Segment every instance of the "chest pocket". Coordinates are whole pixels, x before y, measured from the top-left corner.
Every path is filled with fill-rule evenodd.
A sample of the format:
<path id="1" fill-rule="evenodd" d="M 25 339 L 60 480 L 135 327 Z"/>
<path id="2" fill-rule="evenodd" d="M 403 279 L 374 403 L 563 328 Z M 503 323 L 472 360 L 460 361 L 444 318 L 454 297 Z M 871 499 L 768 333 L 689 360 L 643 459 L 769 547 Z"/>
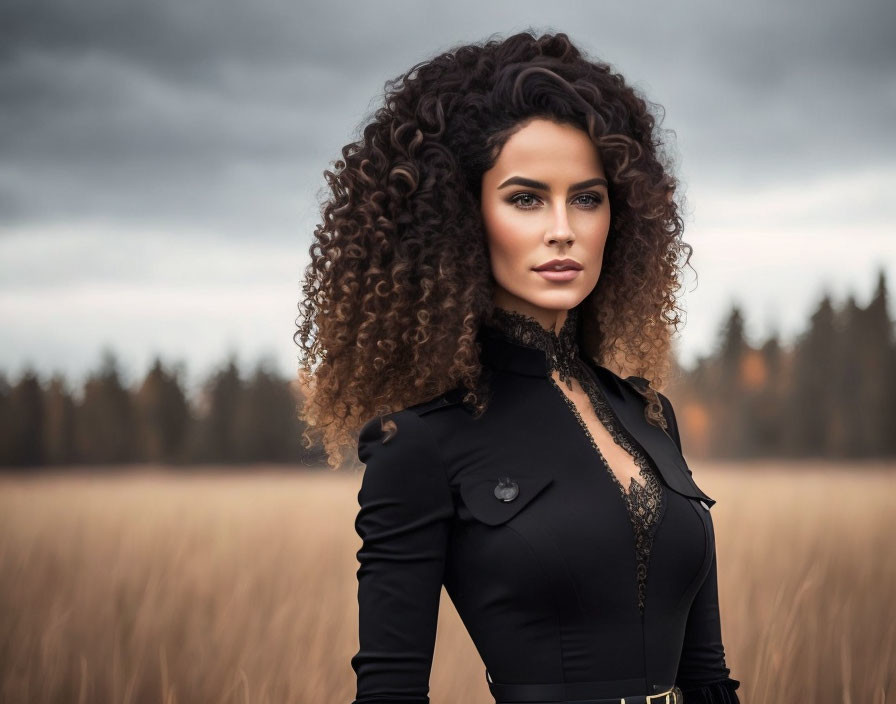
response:
<path id="1" fill-rule="evenodd" d="M 471 477 L 460 482 L 460 493 L 464 507 L 475 520 L 488 525 L 496 526 L 507 522 L 534 502 L 554 480 L 549 476 L 530 476 L 510 475 L 508 476 Z M 470 518 L 464 514 L 459 508 L 459 518 Z"/>

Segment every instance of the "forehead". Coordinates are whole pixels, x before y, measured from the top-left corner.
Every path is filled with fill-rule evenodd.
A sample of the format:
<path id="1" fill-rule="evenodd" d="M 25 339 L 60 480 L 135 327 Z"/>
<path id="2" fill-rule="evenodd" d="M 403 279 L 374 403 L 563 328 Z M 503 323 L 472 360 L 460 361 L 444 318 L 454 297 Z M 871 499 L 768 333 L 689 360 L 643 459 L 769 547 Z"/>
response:
<path id="1" fill-rule="evenodd" d="M 537 118 L 524 125 L 507 139 L 491 171 L 494 178 L 517 173 L 542 180 L 558 180 L 579 181 L 595 175 L 603 175 L 603 168 L 599 153 L 587 133 L 578 127 Z"/>

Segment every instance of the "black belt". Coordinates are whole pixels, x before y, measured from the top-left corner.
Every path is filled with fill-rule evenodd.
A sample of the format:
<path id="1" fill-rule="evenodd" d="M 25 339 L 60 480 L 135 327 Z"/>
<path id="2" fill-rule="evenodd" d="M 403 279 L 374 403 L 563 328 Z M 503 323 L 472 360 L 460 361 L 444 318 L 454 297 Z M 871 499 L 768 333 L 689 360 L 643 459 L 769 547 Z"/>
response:
<path id="1" fill-rule="evenodd" d="M 578 704 L 683 704 L 684 699 L 680 689 L 675 685 L 661 686 L 654 685 L 654 694 L 634 694 L 645 689 L 644 679 L 586 682 L 522 684 L 493 682 L 486 669 L 486 677 L 489 688 L 497 704 L 554 704 L 559 703 L 570 704 L 574 702 Z M 620 692 L 632 692 L 621 697 Z"/>

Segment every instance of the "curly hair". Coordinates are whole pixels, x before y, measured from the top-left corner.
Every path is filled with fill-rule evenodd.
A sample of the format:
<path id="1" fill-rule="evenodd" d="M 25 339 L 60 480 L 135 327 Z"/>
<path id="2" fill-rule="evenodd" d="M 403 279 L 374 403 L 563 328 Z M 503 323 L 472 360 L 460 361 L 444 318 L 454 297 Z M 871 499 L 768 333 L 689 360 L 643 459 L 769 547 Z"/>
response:
<path id="1" fill-rule="evenodd" d="M 598 285 L 582 303 L 582 352 L 598 363 L 660 382 L 668 370 L 671 334 L 682 321 L 676 299 L 681 253 L 690 261 L 691 246 L 683 242 L 677 179 L 673 178 L 654 107 L 607 64 L 587 58 L 564 33 L 536 35 L 530 30 L 503 39 L 459 46 L 419 64 L 385 84 L 385 99 L 357 140 L 344 147 L 332 170 L 323 171 L 331 192 L 322 206 L 322 222 L 315 228 L 295 338 L 302 350 L 299 374 L 306 397 L 299 414 L 307 426 L 302 438 L 311 446 L 310 428 L 319 433 L 332 468 L 341 464 L 342 452 L 366 420 L 427 400 L 451 388 L 463 387 L 463 402 L 480 414 L 488 403 L 476 337 L 479 324 L 491 310 L 493 285 L 481 208 L 481 175 L 492 167 L 509 137 L 534 117 L 577 126 L 590 136 L 602 159 L 610 183 L 611 223 Z M 665 427 L 660 401 L 653 387 L 637 385 L 647 400 L 645 415 L 652 422 Z"/>

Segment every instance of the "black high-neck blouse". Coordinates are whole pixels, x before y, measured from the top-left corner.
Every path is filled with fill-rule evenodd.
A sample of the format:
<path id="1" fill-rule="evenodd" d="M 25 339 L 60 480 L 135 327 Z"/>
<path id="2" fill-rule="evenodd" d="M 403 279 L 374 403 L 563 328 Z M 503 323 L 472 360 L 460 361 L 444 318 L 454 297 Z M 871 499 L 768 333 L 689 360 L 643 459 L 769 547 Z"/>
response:
<path id="1" fill-rule="evenodd" d="M 358 553 L 359 649 L 350 662 L 357 676 L 356 704 L 395 702 L 427 704 L 440 594 L 443 584 L 485 663 L 487 684 L 496 702 L 600 702 L 613 696 L 631 701 L 674 688 L 680 702 L 737 703 L 738 680 L 730 679 L 721 639 L 714 532 L 709 508 L 716 502 L 698 488 L 684 459 L 671 403 L 660 393 L 668 428 L 664 429 L 645 420 L 643 397 L 632 387 L 645 381 L 636 376 L 623 379 L 580 354 L 579 307 L 570 310 L 559 332 L 545 329 L 532 317 L 498 308 L 481 324 L 478 337 L 489 376 L 489 405 L 478 419 L 462 404 L 460 388 L 363 425 L 357 455 L 365 464 L 355 528 L 363 543 Z M 553 372 L 570 390 L 572 377 L 585 389 L 599 420 L 639 466 L 643 485 L 632 479 L 626 492 L 606 461 L 576 407 L 554 379 Z"/>

